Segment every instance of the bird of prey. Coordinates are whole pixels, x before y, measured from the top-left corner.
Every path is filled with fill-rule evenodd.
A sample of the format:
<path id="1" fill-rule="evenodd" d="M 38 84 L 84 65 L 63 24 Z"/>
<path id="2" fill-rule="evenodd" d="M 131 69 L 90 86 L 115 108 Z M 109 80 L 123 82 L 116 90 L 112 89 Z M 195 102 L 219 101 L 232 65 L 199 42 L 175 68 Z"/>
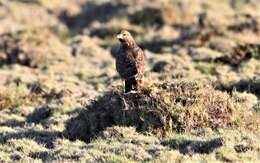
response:
<path id="1" fill-rule="evenodd" d="M 141 82 L 142 82 L 142 79 L 144 71 L 144 62 L 145 56 L 143 51 L 136 43 L 130 32 L 126 31 L 127 30 L 122 30 L 116 37 L 120 42 L 121 44 L 115 58 L 116 60 L 116 69 L 120 76 L 123 82 L 125 82 L 125 93 L 126 93 L 132 90 L 138 90 Z"/>

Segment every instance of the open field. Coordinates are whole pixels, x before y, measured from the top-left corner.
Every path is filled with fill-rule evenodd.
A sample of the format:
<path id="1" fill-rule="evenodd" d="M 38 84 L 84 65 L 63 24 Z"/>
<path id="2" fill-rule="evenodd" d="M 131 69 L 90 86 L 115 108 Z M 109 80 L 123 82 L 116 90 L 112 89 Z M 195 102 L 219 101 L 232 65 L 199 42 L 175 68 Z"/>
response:
<path id="1" fill-rule="evenodd" d="M 152 162 L 260 162 L 260 0 L 213 0 L 209 1 L 199 0 L 98 0 L 0 0 L 0 162 Z M 119 43 L 114 36 L 122 29 L 129 30 L 146 53 L 146 70 L 142 88 L 139 92 L 123 93 L 122 83 L 115 69 L 114 58 Z"/>

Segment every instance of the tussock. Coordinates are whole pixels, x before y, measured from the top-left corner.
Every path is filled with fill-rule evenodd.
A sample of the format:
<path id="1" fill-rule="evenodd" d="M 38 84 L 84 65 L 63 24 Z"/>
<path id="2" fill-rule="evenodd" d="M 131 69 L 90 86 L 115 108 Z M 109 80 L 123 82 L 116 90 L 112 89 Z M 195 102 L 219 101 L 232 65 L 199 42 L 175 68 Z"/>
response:
<path id="1" fill-rule="evenodd" d="M 35 30 L 23 30 L 16 32 L 5 33 L 1 35 L 0 46 L 0 64 L 19 64 L 35 68 L 37 67 L 41 67 L 45 65 L 55 58 L 56 59 L 61 59 L 61 56 L 57 55 L 62 51 L 67 52 L 70 50 L 64 46 L 59 40 L 51 31 L 44 29 L 39 29 Z M 46 40 L 47 37 L 50 41 L 46 42 L 45 38 Z M 69 53 L 64 53 L 67 54 Z"/>
<path id="2" fill-rule="evenodd" d="M 146 132 L 151 132 L 159 136 L 163 136 L 172 132 L 182 132 L 200 129 L 207 127 L 211 128 L 215 130 L 219 128 L 224 128 L 232 126 L 246 126 L 247 123 L 245 118 L 249 116 L 247 108 L 243 108 L 237 103 L 226 93 L 214 90 L 211 86 L 197 82 L 192 82 L 184 80 L 181 80 L 170 83 L 163 83 L 151 84 L 144 88 L 143 88 L 141 92 L 135 93 L 124 94 L 119 90 L 108 92 L 98 98 L 80 112 L 78 116 L 67 122 L 67 133 L 70 138 L 79 138 L 88 141 L 96 135 L 100 131 L 107 127 L 115 125 L 124 126 L 132 126 L 136 127 L 137 131 Z"/>

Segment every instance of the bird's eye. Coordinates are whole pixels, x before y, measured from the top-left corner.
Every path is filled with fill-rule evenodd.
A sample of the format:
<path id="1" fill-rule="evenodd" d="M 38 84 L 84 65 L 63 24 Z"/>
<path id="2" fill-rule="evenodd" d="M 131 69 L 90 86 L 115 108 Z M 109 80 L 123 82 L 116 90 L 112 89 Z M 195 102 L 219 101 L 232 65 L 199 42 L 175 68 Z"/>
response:
<path id="1" fill-rule="evenodd" d="M 126 36 L 126 34 L 123 34 L 123 36 Z"/>

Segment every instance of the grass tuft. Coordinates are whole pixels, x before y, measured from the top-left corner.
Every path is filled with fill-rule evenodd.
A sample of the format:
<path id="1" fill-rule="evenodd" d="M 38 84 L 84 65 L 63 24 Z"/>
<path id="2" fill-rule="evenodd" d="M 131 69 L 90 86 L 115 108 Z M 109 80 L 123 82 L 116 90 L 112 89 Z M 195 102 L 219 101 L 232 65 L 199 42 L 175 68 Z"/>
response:
<path id="1" fill-rule="evenodd" d="M 146 132 L 151 132 L 156 135 L 160 136 L 164 136 L 168 133 L 175 132 L 185 132 L 202 129 L 203 128 L 209 128 L 216 130 L 220 128 L 235 127 L 241 126 L 246 127 L 250 126 L 255 128 L 255 122 L 251 121 L 251 115 L 248 108 L 241 107 L 241 103 L 234 101 L 231 96 L 226 93 L 214 90 L 211 86 L 197 82 L 192 82 L 184 80 L 180 80 L 169 83 L 165 82 L 163 83 L 151 84 L 143 88 L 140 92 L 125 94 L 118 90 L 108 92 L 102 96 L 99 97 L 88 106 L 80 112 L 78 116 L 68 121 L 66 126 L 68 136 L 73 139 L 78 138 L 86 141 L 90 141 L 98 133 L 107 127 L 115 125 L 124 126 L 132 126 L 136 127 L 137 131 Z"/>

